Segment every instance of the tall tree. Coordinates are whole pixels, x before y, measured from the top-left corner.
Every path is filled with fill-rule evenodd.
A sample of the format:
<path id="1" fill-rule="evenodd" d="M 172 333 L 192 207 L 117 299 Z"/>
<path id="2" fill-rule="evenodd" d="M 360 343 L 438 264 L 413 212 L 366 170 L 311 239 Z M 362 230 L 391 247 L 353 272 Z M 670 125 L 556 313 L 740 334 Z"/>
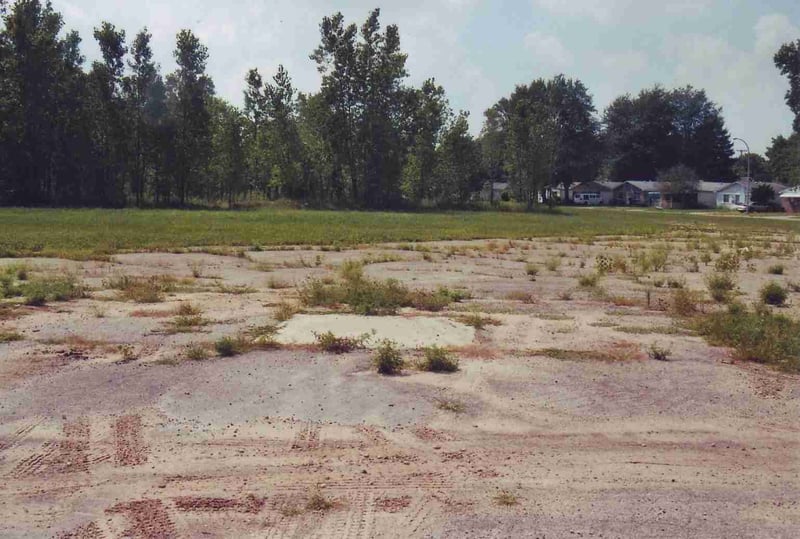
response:
<path id="1" fill-rule="evenodd" d="M 135 197 L 136 205 L 141 206 L 144 200 L 146 185 L 146 176 L 148 165 L 148 142 L 153 136 L 153 125 L 148 122 L 147 107 L 152 95 L 154 85 L 158 76 L 158 69 L 153 60 L 153 54 L 150 44 L 152 36 L 146 28 L 137 34 L 131 46 L 130 53 L 131 59 L 127 62 L 132 74 L 125 79 L 126 95 L 133 118 L 131 124 L 133 144 L 132 152 L 133 162 L 131 177 L 131 190 Z"/>
<path id="2" fill-rule="evenodd" d="M 410 108 L 411 106 L 409 152 L 403 171 L 402 190 L 404 197 L 417 205 L 431 195 L 437 156 L 436 151 L 445 123 L 452 114 L 443 88 L 435 83 L 433 78 L 425 81 L 420 89 L 409 91 Z"/>
<path id="3" fill-rule="evenodd" d="M 779 136 L 774 138 L 770 147 L 766 150 L 766 155 L 768 159 L 768 168 L 775 181 L 786 185 L 795 186 L 800 185 L 800 133 L 794 133 L 789 137 Z"/>
<path id="4" fill-rule="evenodd" d="M 436 181 L 433 187 L 433 197 L 439 205 L 448 206 L 463 206 L 468 202 L 471 195 L 479 189 L 482 178 L 481 169 L 480 145 L 475 141 L 469 132 L 468 114 L 461 111 L 446 128 L 441 137 L 441 142 L 437 150 Z"/>
<path id="5" fill-rule="evenodd" d="M 96 167 L 94 184 L 95 202 L 104 205 L 122 206 L 125 202 L 125 173 L 127 169 L 129 154 L 126 104 L 122 94 L 123 90 L 124 57 L 127 52 L 125 44 L 125 32 L 104 21 L 101 26 L 93 31 L 100 48 L 103 61 L 94 62 L 90 76 L 94 105 L 94 140 L 96 151 Z"/>
<path id="6" fill-rule="evenodd" d="M 800 38 L 797 41 L 784 44 L 779 50 L 774 57 L 774 61 L 783 76 L 787 76 L 789 83 L 789 88 L 786 94 L 786 100 L 787 104 L 794 115 L 793 128 L 796 133 L 800 133 Z"/>
<path id="7" fill-rule="evenodd" d="M 213 83 L 205 73 L 208 56 L 208 50 L 190 30 L 181 30 L 178 34 L 174 56 L 179 68 L 166 79 L 171 101 L 171 110 L 175 124 L 175 137 L 174 178 L 179 204 L 185 205 L 193 184 L 197 185 L 200 176 L 209 159 L 210 131 L 210 116 L 208 104 L 214 93 Z"/>

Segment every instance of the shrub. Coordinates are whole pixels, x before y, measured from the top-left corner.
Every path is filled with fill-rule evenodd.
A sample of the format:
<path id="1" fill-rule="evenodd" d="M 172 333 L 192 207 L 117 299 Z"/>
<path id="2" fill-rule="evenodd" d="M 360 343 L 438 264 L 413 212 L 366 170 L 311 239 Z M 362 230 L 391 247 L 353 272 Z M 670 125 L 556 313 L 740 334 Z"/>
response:
<path id="1" fill-rule="evenodd" d="M 199 315 L 178 315 L 169 324 L 169 331 L 176 333 L 188 333 L 194 331 L 198 328 L 207 325 L 208 321 Z"/>
<path id="2" fill-rule="evenodd" d="M 457 319 L 466 325 L 473 327 L 478 330 L 484 329 L 487 325 L 501 325 L 501 322 L 496 319 L 489 316 L 485 316 L 478 312 L 474 311 L 461 316 Z"/>
<path id="3" fill-rule="evenodd" d="M 119 290 L 121 297 L 125 299 L 139 303 L 158 303 L 163 301 L 165 293 L 173 292 L 177 286 L 177 280 L 170 276 L 155 276 L 147 278 L 139 278 L 123 275 L 104 280 L 104 287 Z"/>
<path id="4" fill-rule="evenodd" d="M 202 310 L 198 307 L 195 306 L 190 303 L 181 303 L 177 308 L 175 312 L 180 316 L 196 316 L 201 314 Z"/>
<path id="5" fill-rule="evenodd" d="M 555 272 L 558 270 L 561 264 L 561 259 L 556 257 L 550 257 L 545 262 L 545 266 L 548 271 Z"/>
<path id="6" fill-rule="evenodd" d="M 12 332 L 0 331 L 0 344 L 23 340 L 23 336 L 16 332 Z"/>
<path id="7" fill-rule="evenodd" d="M 421 370 L 440 373 L 451 373 L 459 370 L 459 360 L 446 350 L 437 346 L 424 348 L 424 358 L 420 365 Z"/>
<path id="8" fill-rule="evenodd" d="M 364 347 L 365 342 L 369 339 L 369 335 L 363 335 L 357 338 L 349 337 L 338 337 L 329 331 L 321 334 L 314 333 L 318 348 L 322 351 L 337 354 L 347 353 L 360 348 Z"/>
<path id="9" fill-rule="evenodd" d="M 396 347 L 395 343 L 389 340 L 384 340 L 378 348 L 373 359 L 375 365 L 377 369 L 378 373 L 385 375 L 394 375 L 401 372 L 404 364 L 400 351 Z"/>
<path id="10" fill-rule="evenodd" d="M 706 280 L 706 285 L 713 300 L 719 303 L 727 302 L 730 298 L 730 294 L 736 287 L 733 277 L 728 273 L 716 273 L 708 276 Z"/>
<path id="11" fill-rule="evenodd" d="M 671 307 L 674 314 L 683 317 L 689 317 L 698 313 L 698 309 L 697 305 L 699 301 L 697 292 L 685 289 L 675 289 L 672 295 Z"/>
<path id="12" fill-rule="evenodd" d="M 731 251 L 720 255 L 715 264 L 715 270 L 722 272 L 729 272 L 738 271 L 740 267 L 740 257 L 737 252 Z"/>
<path id="13" fill-rule="evenodd" d="M 497 504 L 501 506 L 514 506 L 519 503 L 517 497 L 512 493 L 506 490 L 504 490 L 495 495 L 494 499 Z"/>
<path id="14" fill-rule="evenodd" d="M 185 357 L 190 360 L 197 361 L 203 360 L 208 358 L 209 354 L 207 348 L 201 345 L 195 344 L 191 344 L 186 347 L 184 353 Z"/>
<path id="15" fill-rule="evenodd" d="M 783 275 L 785 270 L 785 266 L 780 264 L 770 266 L 767 271 L 769 274 L 776 275 Z"/>
<path id="16" fill-rule="evenodd" d="M 761 299 L 764 304 L 776 306 L 780 306 L 784 305 L 788 297 L 788 291 L 778 283 L 773 281 L 768 283 L 761 289 L 760 294 Z"/>
<path id="17" fill-rule="evenodd" d="M 651 359 L 661 361 L 667 361 L 671 355 L 671 351 L 669 349 L 661 347 L 657 344 L 652 344 L 648 350 L 648 355 Z"/>
<path id="18" fill-rule="evenodd" d="M 530 277 L 535 279 L 539 272 L 539 269 L 537 265 L 531 263 L 527 263 L 525 268 L 526 274 Z"/>
<path id="19" fill-rule="evenodd" d="M 76 283 L 76 279 L 70 275 L 66 277 L 37 279 L 21 283 L 16 288 L 16 294 L 24 296 L 26 305 L 42 305 L 48 302 L 55 302 L 66 301 L 86 296 L 84 288 Z"/>
<path id="20" fill-rule="evenodd" d="M 466 407 L 464 403 L 460 401 L 452 399 L 437 399 L 436 404 L 439 409 L 457 414 L 465 413 Z"/>
<path id="21" fill-rule="evenodd" d="M 274 315 L 276 320 L 279 322 L 284 322 L 290 319 L 295 315 L 301 311 L 296 305 L 286 302 L 281 302 L 276 306 L 276 310 Z"/>
<path id="22" fill-rule="evenodd" d="M 737 359 L 772 364 L 794 372 L 800 371 L 800 323 L 782 315 L 773 314 L 767 309 L 756 309 L 749 311 L 743 304 L 735 303 L 730 305 L 727 311 L 712 313 L 696 320 L 694 328 L 713 345 L 731 347 L 735 349 Z"/>
<path id="23" fill-rule="evenodd" d="M 247 341 L 242 337 L 224 337 L 216 341 L 214 346 L 217 353 L 220 357 L 231 357 L 242 354 L 247 351 L 249 347 Z"/>
<path id="24" fill-rule="evenodd" d="M 581 287 L 588 288 L 593 288 L 597 286 L 600 276 L 596 273 L 594 274 L 587 274 L 579 276 L 578 282 Z"/>

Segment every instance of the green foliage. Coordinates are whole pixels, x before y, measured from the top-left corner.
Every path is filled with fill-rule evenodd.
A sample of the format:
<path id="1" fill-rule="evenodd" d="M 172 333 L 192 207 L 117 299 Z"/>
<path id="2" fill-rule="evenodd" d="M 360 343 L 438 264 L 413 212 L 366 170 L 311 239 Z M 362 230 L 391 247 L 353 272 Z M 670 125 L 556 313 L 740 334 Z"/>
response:
<path id="1" fill-rule="evenodd" d="M 691 317 L 699 312 L 698 305 L 700 300 L 699 295 L 696 291 L 685 289 L 677 289 L 673 291 L 671 300 L 671 311 L 676 315 L 682 317 Z"/>
<path id="2" fill-rule="evenodd" d="M 760 297 L 762 302 L 767 305 L 780 306 L 784 305 L 788 297 L 788 291 L 779 283 L 773 281 L 764 285 L 760 291 Z"/>
<path id="3" fill-rule="evenodd" d="M 594 288 L 597 286 L 600 279 L 600 273 L 595 273 L 593 274 L 586 274 L 579 276 L 578 281 L 580 286 L 584 288 Z"/>
<path id="4" fill-rule="evenodd" d="M 719 272 L 734 272 L 739 270 L 740 264 L 740 257 L 738 253 L 739 252 L 731 251 L 730 252 L 722 253 L 717 260 L 715 264 L 715 269 Z"/>
<path id="5" fill-rule="evenodd" d="M 731 274 L 726 272 L 711 274 L 706 278 L 706 284 L 712 299 L 720 304 L 729 300 L 731 292 L 736 288 L 736 284 Z"/>
<path id="6" fill-rule="evenodd" d="M 648 355 L 651 359 L 661 361 L 667 361 L 671 355 L 671 351 L 667 348 L 662 347 L 657 344 L 652 344 L 648 350 Z"/>
<path id="7" fill-rule="evenodd" d="M 9 331 L 0 331 L 0 344 L 14 342 L 23 340 L 23 336 L 17 332 Z"/>
<path id="8" fill-rule="evenodd" d="M 440 373 L 451 373 L 459 370 L 459 361 L 454 355 L 443 348 L 436 346 L 428 347 L 423 350 L 424 355 L 423 360 L 419 363 L 419 368 L 424 371 Z"/>
<path id="9" fill-rule="evenodd" d="M 84 297 L 85 293 L 84 289 L 77 281 L 75 277 L 69 276 L 64 277 L 50 278 L 37 278 L 17 285 L 16 290 L 17 294 L 23 296 L 26 304 L 31 305 L 43 305 L 48 302 L 59 302 Z"/>
<path id="10" fill-rule="evenodd" d="M 782 264 L 771 265 L 767 270 L 767 273 L 774 275 L 783 275 L 785 270 L 785 266 Z"/>
<path id="11" fill-rule="evenodd" d="M 373 358 L 373 361 L 377 369 L 378 373 L 385 375 L 395 375 L 401 372 L 404 365 L 404 361 L 400 352 L 396 347 L 395 343 L 389 340 L 384 340 L 377 349 Z"/>
<path id="12" fill-rule="evenodd" d="M 776 315 L 764 309 L 749 310 L 741 304 L 732 304 L 727 311 L 711 313 L 695 320 L 694 328 L 714 345 L 731 347 L 735 349 L 737 358 L 741 360 L 753 361 L 775 365 L 792 372 L 800 372 L 800 323 L 782 315 Z"/>
<path id="13" fill-rule="evenodd" d="M 366 334 L 359 337 L 338 337 L 329 331 L 321 334 L 315 333 L 315 338 L 319 349 L 326 352 L 337 354 L 341 354 L 348 353 L 357 349 L 363 348 L 366 342 L 370 339 L 370 335 Z"/>
<path id="14" fill-rule="evenodd" d="M 403 307 L 413 307 L 420 310 L 439 311 L 451 303 L 465 299 L 468 295 L 461 291 L 452 290 L 442 287 L 433 292 L 421 290 L 411 290 L 397 280 L 392 279 L 381 281 L 368 278 L 363 275 L 363 265 L 358 262 L 347 262 L 340 267 L 341 282 L 327 282 L 315 279 L 308 281 L 299 291 L 301 301 L 308 306 L 336 307 L 342 304 L 348 305 L 354 313 L 366 315 L 382 315 L 393 314 Z"/>
<path id="15" fill-rule="evenodd" d="M 196 344 L 189 344 L 184 351 L 184 355 L 188 360 L 199 361 L 207 359 L 209 356 L 209 350 L 204 346 Z M 222 345 L 222 350 L 233 355 L 233 348 L 226 344 Z M 218 351 L 220 350 L 217 346 L 217 351 L 220 355 L 224 355 Z"/>
<path id="16" fill-rule="evenodd" d="M 232 337 L 231 336 L 221 338 L 214 343 L 214 347 L 217 354 L 221 357 L 231 357 L 242 354 L 248 351 L 251 347 L 250 343 L 242 336 Z"/>

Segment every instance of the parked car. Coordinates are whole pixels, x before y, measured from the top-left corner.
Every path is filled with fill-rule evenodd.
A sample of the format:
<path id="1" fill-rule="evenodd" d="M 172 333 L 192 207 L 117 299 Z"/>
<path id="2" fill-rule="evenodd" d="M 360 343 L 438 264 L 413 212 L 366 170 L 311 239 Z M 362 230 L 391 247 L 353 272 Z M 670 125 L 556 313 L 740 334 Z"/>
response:
<path id="1" fill-rule="evenodd" d="M 779 204 L 775 203 L 750 203 L 749 206 L 749 212 L 753 213 L 776 212 L 780 212 L 784 210 Z M 748 211 L 748 206 L 744 205 L 739 205 L 734 208 L 740 212 L 744 212 Z"/>

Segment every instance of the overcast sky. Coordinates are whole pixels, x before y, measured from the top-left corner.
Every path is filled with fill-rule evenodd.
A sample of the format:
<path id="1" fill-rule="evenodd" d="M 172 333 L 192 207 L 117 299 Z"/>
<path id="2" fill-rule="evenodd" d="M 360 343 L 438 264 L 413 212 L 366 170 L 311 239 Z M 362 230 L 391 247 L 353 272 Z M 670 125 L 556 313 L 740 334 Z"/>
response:
<path id="1" fill-rule="evenodd" d="M 722 106 L 731 135 L 747 139 L 753 151 L 763 152 L 774 135 L 790 133 L 791 117 L 783 98 L 788 84 L 775 69 L 771 58 L 781 43 L 800 38 L 800 3 L 796 0 L 383 0 L 341 0 L 337 2 L 312 0 L 53 0 L 54 7 L 64 14 L 66 28 L 80 30 L 87 59 L 94 60 L 98 54 L 91 30 L 105 19 L 126 30 L 129 38 L 146 25 L 154 35 L 155 54 L 165 72 L 175 68 L 171 55 L 177 30 L 191 27 L 210 49 L 209 71 L 219 93 L 239 106 L 242 102 L 243 77 L 249 68 L 258 67 L 263 75 L 271 74 L 279 63 L 285 65 L 299 90 L 314 91 L 320 80 L 309 54 L 318 44 L 318 25 L 322 17 L 341 10 L 348 21 L 362 22 L 373 7 L 382 7 L 382 24 L 398 24 L 412 84 L 434 76 L 445 88 L 454 108 L 470 110 L 473 133 L 480 131 L 483 111 L 519 84 L 560 73 L 579 78 L 590 88 L 600 113 L 618 94 L 636 92 L 657 82 L 669 87 L 689 84 L 706 89 L 713 100 Z"/>

